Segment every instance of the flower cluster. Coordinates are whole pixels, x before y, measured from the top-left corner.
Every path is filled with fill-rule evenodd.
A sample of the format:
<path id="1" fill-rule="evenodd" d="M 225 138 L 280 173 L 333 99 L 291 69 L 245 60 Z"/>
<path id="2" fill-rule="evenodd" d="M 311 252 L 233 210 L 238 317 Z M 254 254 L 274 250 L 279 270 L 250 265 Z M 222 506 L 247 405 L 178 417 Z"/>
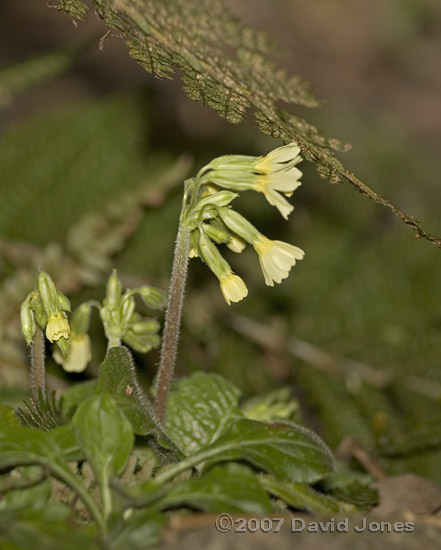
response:
<path id="1" fill-rule="evenodd" d="M 63 350 L 63 353 L 67 353 L 69 348 L 70 328 L 67 318 L 66 312 L 70 312 L 70 303 L 66 296 L 57 290 L 52 280 L 42 269 L 37 276 L 35 289 L 29 293 L 21 307 L 21 325 L 23 334 L 28 345 L 31 345 L 38 325 L 41 329 L 45 330 L 46 336 L 50 342 L 59 342 Z"/>
<path id="2" fill-rule="evenodd" d="M 139 294 L 146 305 L 153 309 L 163 309 L 166 304 L 166 296 L 162 290 L 147 286 L 127 290 L 122 294 L 122 286 L 115 269 L 108 280 L 106 296 L 102 304 L 92 303 L 98 307 L 106 336 L 109 342 L 109 347 L 120 346 L 122 341 L 136 351 L 145 353 L 159 346 L 160 340 L 158 333 L 160 327 L 156 319 L 143 319 L 140 314 L 135 311 L 135 294 Z"/>
<path id="3" fill-rule="evenodd" d="M 181 225 L 191 230 L 191 240 L 190 257 L 200 257 L 210 268 L 219 280 L 222 293 L 227 303 L 238 302 L 248 295 L 248 290 L 244 281 L 233 272 L 216 245 L 224 244 L 233 251 L 239 253 L 243 251 L 247 244 L 251 245 L 257 253 L 266 284 L 272 286 L 286 278 L 297 260 L 301 260 L 305 254 L 300 248 L 284 242 L 269 239 L 263 235 L 247 220 L 232 208 L 231 204 L 240 191 L 251 190 L 262 193 L 269 203 L 277 208 L 286 220 L 294 207 L 286 200 L 300 184 L 301 172 L 296 166 L 301 160 L 300 149 L 294 142 L 276 149 L 264 157 L 255 157 L 236 155 L 230 155 L 217 158 L 201 169 L 195 178 L 187 180 L 181 217 Z"/>
<path id="4" fill-rule="evenodd" d="M 108 280 L 106 296 L 102 304 L 93 300 L 82 304 L 74 311 L 69 324 L 66 312 L 70 312 L 70 301 L 57 289 L 49 275 L 42 271 L 37 276 L 36 288 L 29 293 L 21 308 L 21 328 L 27 344 L 31 345 L 38 325 L 44 330 L 49 341 L 53 343 L 53 359 L 68 372 L 83 372 L 92 358 L 91 342 L 88 333 L 92 307 L 96 307 L 99 311 L 110 347 L 121 345 L 122 341 L 138 352 L 146 352 L 160 344 L 159 325 L 156 319 L 144 319 L 135 310 L 135 295 L 139 294 L 145 304 L 152 309 L 163 309 L 166 304 L 166 296 L 162 290 L 147 286 L 126 290 L 124 294 L 115 269 Z"/>

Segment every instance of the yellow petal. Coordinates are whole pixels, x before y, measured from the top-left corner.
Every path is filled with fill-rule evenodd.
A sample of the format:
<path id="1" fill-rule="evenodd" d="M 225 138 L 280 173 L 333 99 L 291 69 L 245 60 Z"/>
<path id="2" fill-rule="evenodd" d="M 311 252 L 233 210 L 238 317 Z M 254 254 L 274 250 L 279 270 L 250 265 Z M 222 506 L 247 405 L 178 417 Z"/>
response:
<path id="1" fill-rule="evenodd" d="M 248 295 L 248 290 L 243 280 L 238 276 L 230 272 L 231 273 L 220 278 L 220 284 L 222 293 L 227 304 L 230 305 L 231 302 L 238 302 Z"/>

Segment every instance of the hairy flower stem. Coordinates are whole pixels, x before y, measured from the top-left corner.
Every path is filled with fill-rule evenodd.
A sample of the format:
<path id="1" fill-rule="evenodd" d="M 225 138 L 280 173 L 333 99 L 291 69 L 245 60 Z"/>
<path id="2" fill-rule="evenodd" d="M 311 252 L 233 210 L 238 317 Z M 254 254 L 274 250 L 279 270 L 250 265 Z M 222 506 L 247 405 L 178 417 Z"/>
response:
<path id="1" fill-rule="evenodd" d="M 44 331 L 37 325 L 33 340 L 31 354 L 31 370 L 30 377 L 32 397 L 37 401 L 40 391 L 43 395 L 45 392 L 45 352 Z"/>
<path id="2" fill-rule="evenodd" d="M 169 289 L 167 310 L 166 313 L 160 364 L 159 369 L 156 387 L 155 412 L 159 421 L 162 422 L 164 418 L 167 400 L 175 365 L 180 328 L 183 302 L 188 269 L 188 258 L 190 247 L 190 230 L 182 225 L 180 225 L 177 236 L 174 257 L 171 280 Z"/>

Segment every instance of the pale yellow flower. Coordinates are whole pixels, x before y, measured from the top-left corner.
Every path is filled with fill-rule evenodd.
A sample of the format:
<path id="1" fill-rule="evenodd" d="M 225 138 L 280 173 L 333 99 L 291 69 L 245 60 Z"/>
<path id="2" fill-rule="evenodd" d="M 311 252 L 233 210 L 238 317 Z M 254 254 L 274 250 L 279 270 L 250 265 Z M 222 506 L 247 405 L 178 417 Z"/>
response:
<path id="1" fill-rule="evenodd" d="M 300 149 L 296 143 L 292 142 L 291 143 L 277 148 L 266 155 L 262 157 L 260 157 L 256 167 L 259 171 L 265 172 L 269 172 L 283 170 L 287 168 L 290 168 L 301 162 Z"/>
<path id="2" fill-rule="evenodd" d="M 62 338 L 68 339 L 70 336 L 70 327 L 65 313 L 59 310 L 58 312 L 49 316 L 46 328 L 46 335 L 50 342 L 54 342 L 59 340 Z"/>
<path id="3" fill-rule="evenodd" d="M 59 364 L 61 364 L 63 368 L 66 372 L 77 372 L 75 373 L 83 372 L 86 368 L 92 357 L 90 336 L 86 333 L 79 335 L 73 335 L 71 339 L 70 351 L 67 356 L 63 356 L 58 347 L 54 350 L 53 355 L 54 360 Z"/>
<path id="4" fill-rule="evenodd" d="M 260 158 L 256 165 L 256 171 L 261 173 L 257 177 L 257 182 L 254 187 L 256 191 L 263 193 L 269 204 L 276 207 L 286 220 L 294 207 L 287 201 L 285 197 L 290 197 L 295 189 L 301 185 L 300 179 L 303 173 L 296 166 L 302 159 L 300 155 L 300 149 L 296 144 L 293 143 L 276 149 L 265 156 Z"/>
<path id="5" fill-rule="evenodd" d="M 226 246 L 231 250 L 236 253 L 240 253 L 244 250 L 246 246 L 246 242 L 240 237 L 236 235 L 230 235 L 230 239 L 226 242 Z"/>
<path id="6" fill-rule="evenodd" d="M 274 286 L 274 282 L 279 283 L 288 276 L 291 268 L 295 265 L 297 260 L 303 259 L 305 253 L 300 248 L 284 242 L 271 240 L 261 235 L 258 240 L 254 243 L 254 247 L 259 257 L 259 261 L 262 269 L 266 284 L 269 286 Z"/>
<path id="7" fill-rule="evenodd" d="M 248 295 L 248 290 L 243 280 L 238 276 L 231 272 L 228 274 L 220 277 L 220 285 L 223 296 L 229 306 L 232 302 L 239 302 Z"/>

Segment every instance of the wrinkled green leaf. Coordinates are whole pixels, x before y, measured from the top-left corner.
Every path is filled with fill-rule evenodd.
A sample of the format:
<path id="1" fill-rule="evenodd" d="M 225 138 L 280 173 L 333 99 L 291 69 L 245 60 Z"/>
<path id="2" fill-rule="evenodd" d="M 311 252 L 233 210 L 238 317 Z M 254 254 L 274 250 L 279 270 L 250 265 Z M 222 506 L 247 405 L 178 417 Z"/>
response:
<path id="1" fill-rule="evenodd" d="M 249 468 L 240 464 L 231 463 L 214 467 L 202 475 L 178 482 L 169 489 L 164 499 L 159 502 L 159 506 L 163 509 L 181 506 L 189 506 L 207 512 L 215 513 L 228 512 L 241 512 L 251 514 L 262 514 L 271 512 L 271 503 L 267 493 L 262 488 L 255 473 Z"/>
<path id="2" fill-rule="evenodd" d="M 156 433 L 159 428 L 156 423 L 153 416 L 153 405 L 140 387 L 137 378 L 132 356 L 129 350 L 124 347 L 114 347 L 109 349 L 103 362 L 100 367 L 99 377 L 96 388 L 98 394 L 110 395 L 115 401 L 118 406 L 125 414 L 132 424 L 134 433 L 138 435 L 146 435 L 152 433 Z"/>
<path id="3" fill-rule="evenodd" d="M 97 395 L 83 402 L 78 408 L 72 420 L 78 440 L 93 468 L 95 473 L 100 481 L 109 480 L 111 476 L 122 473 L 126 465 L 132 450 L 134 439 L 132 426 L 130 422 L 111 397 L 104 395 Z"/>
<path id="4" fill-rule="evenodd" d="M 330 497 L 313 489 L 304 483 L 279 481 L 272 476 L 266 475 L 260 475 L 259 479 L 263 488 L 276 497 L 282 500 L 291 507 L 302 510 L 305 510 L 318 515 L 331 515 L 342 511 L 336 501 Z"/>
<path id="5" fill-rule="evenodd" d="M 226 432 L 207 449 L 206 454 L 211 455 L 206 462 L 211 463 L 221 460 L 246 460 L 255 466 L 271 473 L 278 479 L 282 481 L 294 481 L 306 483 L 314 482 L 333 471 L 334 465 L 332 453 L 321 439 L 311 431 L 293 423 L 283 422 L 266 423 L 240 418 L 230 426 Z"/>
<path id="6" fill-rule="evenodd" d="M 196 372 L 192 376 L 178 381 L 169 396 L 167 406 L 165 421 L 166 432 L 186 456 L 193 454 L 206 447 L 222 434 L 232 420 L 233 415 L 238 414 L 238 400 L 240 392 L 231 382 L 216 374 L 210 374 L 202 372 Z"/>

